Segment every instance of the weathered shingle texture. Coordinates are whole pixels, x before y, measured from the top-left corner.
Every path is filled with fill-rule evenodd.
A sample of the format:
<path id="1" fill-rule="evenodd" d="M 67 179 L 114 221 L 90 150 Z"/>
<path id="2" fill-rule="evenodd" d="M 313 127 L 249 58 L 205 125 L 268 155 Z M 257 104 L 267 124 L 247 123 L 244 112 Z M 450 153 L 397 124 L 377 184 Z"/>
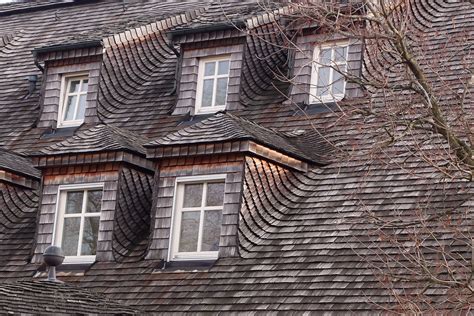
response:
<path id="1" fill-rule="evenodd" d="M 400 275 L 413 268 L 390 238 L 413 238 L 412 223 L 420 216 L 441 216 L 445 225 L 456 223 L 460 234 L 471 235 L 474 204 L 472 182 L 446 179 L 426 158 L 415 155 L 416 136 L 426 141 L 428 150 L 445 146 L 441 139 L 432 140 L 430 134 L 412 134 L 413 138 L 395 139 L 382 149 L 376 145 L 387 140 L 383 125 L 374 117 L 360 114 L 388 107 L 379 91 L 369 91 L 362 99 L 358 93 L 329 110 L 324 107 L 304 114 L 290 103 L 284 103 L 290 90 L 290 82 L 278 79 L 291 71 L 291 55 L 289 49 L 276 48 L 267 42 L 285 43 L 283 39 L 271 35 L 274 26 L 261 18 L 249 27 L 255 36 L 239 34 L 243 49 L 241 74 L 235 109 L 206 118 L 192 117 L 189 113 L 172 115 L 178 101 L 180 48 L 168 35 L 172 30 L 191 30 L 225 23 L 223 7 L 238 21 L 265 11 L 256 4 L 221 1 L 149 2 L 86 1 L 62 6 L 15 4 L 0 7 L 0 168 L 35 177 L 41 176 L 27 159 L 16 154 L 48 156 L 113 151 L 129 151 L 143 158 L 150 147 L 249 139 L 290 155 L 316 162 L 308 172 L 299 172 L 254 156 L 238 157 L 243 161 L 235 180 L 242 195 L 239 206 L 235 256 L 218 260 L 211 266 L 166 268 L 158 257 L 145 258 L 150 251 L 154 229 L 171 225 L 171 217 L 153 217 L 159 198 L 166 198 L 166 210 L 172 210 L 174 183 L 161 179 L 159 166 L 153 178 L 149 167 L 144 173 L 140 166 L 109 166 L 98 161 L 84 163 L 71 169 L 54 166 L 43 193 L 9 183 L 0 183 L 0 308 L 7 310 L 43 312 L 54 296 L 62 297 L 53 304 L 55 312 L 74 313 L 91 312 L 120 313 L 139 312 L 214 313 L 366 313 L 400 311 L 398 303 L 386 286 L 381 266 L 387 265 Z M 38 269 L 38 263 L 29 263 L 40 235 L 39 250 L 48 245 L 52 232 L 38 227 L 52 227 L 58 185 L 81 177 L 91 182 L 110 180 L 103 235 L 111 236 L 99 260 L 80 273 L 64 272 L 58 277 L 68 284 L 47 286 L 31 279 Z M 50 126 L 40 127 L 43 74 L 35 67 L 32 49 L 84 41 L 99 40 L 104 50 L 97 87 L 97 124 L 87 124 L 68 135 L 54 132 Z M 430 80 L 439 76 L 443 79 L 433 85 L 438 92 L 448 85 L 452 91 L 463 91 L 470 79 L 473 60 L 471 50 L 474 25 L 474 4 L 464 1 L 418 0 L 409 5 L 412 27 L 419 33 L 412 39 L 427 58 L 420 61 Z M 423 255 L 432 259 L 437 242 L 447 242 L 449 254 L 459 262 L 470 262 L 470 244 L 452 243 L 444 225 L 433 227 L 439 236 L 421 236 L 426 243 Z M 395 82 L 400 78 L 397 68 L 380 78 L 381 70 L 390 63 L 391 54 L 383 52 L 374 60 L 362 63 L 364 77 Z M 190 36 L 185 44 L 194 49 L 225 44 L 231 32 L 217 31 L 209 38 Z M 435 309 L 461 309 L 445 300 L 448 288 L 431 285 L 425 294 Z M 429 283 L 401 282 L 393 285 L 397 294 L 417 294 Z M 468 92 L 464 102 L 466 119 L 472 116 L 472 98 Z M 35 91 L 29 95 L 29 84 L 24 77 L 38 75 Z M 169 230 L 156 230 L 156 240 L 169 240 Z M 419 100 L 405 94 L 399 104 L 418 104 Z M 229 158 L 223 155 L 205 159 L 217 164 Z M 463 293 L 467 306 L 474 304 L 472 293 Z M 404 228 L 394 228 L 390 225 L 402 220 L 410 222 Z M 457 97 L 443 99 L 446 105 L 456 105 Z M 40 203 L 47 210 L 42 218 L 37 214 Z M 390 224 L 381 228 L 376 218 L 386 219 Z M 183 158 L 179 166 L 194 171 Z M 170 170 L 178 177 L 176 165 L 167 165 Z M 74 57 L 67 60 L 73 64 L 84 59 Z M 433 151 L 432 162 L 441 158 Z M 446 71 L 436 73 L 438 65 Z"/>

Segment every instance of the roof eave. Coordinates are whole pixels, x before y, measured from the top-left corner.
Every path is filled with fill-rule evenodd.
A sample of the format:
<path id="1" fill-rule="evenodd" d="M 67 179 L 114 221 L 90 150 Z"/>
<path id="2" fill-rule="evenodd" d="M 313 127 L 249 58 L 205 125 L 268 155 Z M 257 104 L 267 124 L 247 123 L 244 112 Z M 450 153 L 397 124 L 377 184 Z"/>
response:
<path id="1" fill-rule="evenodd" d="M 246 28 L 246 23 L 242 20 L 236 20 L 234 21 L 216 23 L 209 25 L 202 26 L 193 28 L 193 27 L 188 28 L 184 28 L 168 32 L 168 39 L 172 40 L 177 37 L 185 35 L 208 32 L 227 30 L 229 29 Z"/>
<path id="2" fill-rule="evenodd" d="M 102 46 L 102 40 L 88 40 L 90 41 L 86 41 L 68 44 L 60 44 L 42 47 L 35 49 L 32 51 L 35 56 L 39 54 L 47 53 L 51 52 L 68 50 L 79 49 L 87 48 L 98 47 Z"/>

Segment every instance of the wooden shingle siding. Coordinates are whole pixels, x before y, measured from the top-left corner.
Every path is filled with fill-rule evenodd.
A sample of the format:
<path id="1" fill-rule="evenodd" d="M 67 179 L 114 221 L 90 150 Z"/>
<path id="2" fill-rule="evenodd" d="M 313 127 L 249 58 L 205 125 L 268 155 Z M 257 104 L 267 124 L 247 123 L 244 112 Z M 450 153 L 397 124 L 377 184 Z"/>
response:
<path id="1" fill-rule="evenodd" d="M 339 40 L 344 40 L 344 38 L 337 36 L 329 36 L 326 34 L 314 34 L 299 37 L 296 42 L 298 49 L 294 53 L 294 60 L 292 74 L 290 79 L 293 84 L 291 88 L 290 99 L 291 103 L 309 103 L 309 98 L 312 69 L 313 65 L 312 61 L 314 54 L 314 50 L 317 45 Z M 362 44 L 349 39 L 349 48 L 347 64 L 348 64 L 348 74 L 359 77 L 361 73 L 362 61 Z M 349 99 L 362 96 L 362 91 L 360 86 L 351 82 L 346 83 L 345 98 Z"/>
<path id="2" fill-rule="evenodd" d="M 37 189 L 39 186 L 39 181 L 38 179 L 34 179 L 20 175 L 4 170 L 0 170 L 0 182 L 7 182 L 16 185 L 31 189 Z"/>
<path id="3" fill-rule="evenodd" d="M 203 175 L 226 174 L 224 202 L 222 224 L 219 251 L 219 258 L 238 256 L 237 228 L 238 222 L 238 213 L 240 206 L 244 165 L 244 158 L 240 155 L 227 155 L 223 156 L 215 155 L 210 156 L 191 158 L 183 158 L 163 160 L 159 167 L 159 181 L 155 185 L 154 194 L 157 195 L 155 203 L 156 207 L 152 212 L 152 227 L 153 235 L 147 259 L 162 259 L 167 260 L 170 240 L 170 235 L 176 180 L 179 177 Z"/>
<path id="4" fill-rule="evenodd" d="M 53 243 L 53 232 L 57 206 L 59 185 L 71 184 L 104 183 L 104 187 L 100 220 L 96 259 L 98 261 L 113 261 L 112 246 L 112 242 L 114 215 L 117 199 L 118 168 L 115 168 L 109 171 L 99 171 L 87 173 L 83 171 L 75 174 L 68 173 L 63 169 L 48 170 L 45 174 L 43 180 L 43 190 L 39 208 L 39 216 L 38 229 L 36 238 L 37 242 L 32 261 L 38 263 L 42 261 L 42 254 L 47 247 Z M 105 167 L 97 167 L 98 171 Z"/>
<path id="5" fill-rule="evenodd" d="M 153 176 L 145 174 L 133 169 L 127 168 L 122 168 L 120 173 L 116 212 L 114 218 L 112 248 L 115 261 L 120 262 L 129 262 L 138 261 L 144 258 L 148 247 L 150 234 L 150 220 L 151 202 L 153 183 Z"/>
<path id="6" fill-rule="evenodd" d="M 189 112 L 194 115 L 196 99 L 199 59 L 209 57 L 223 55 L 230 55 L 230 64 L 227 101 L 226 109 L 231 110 L 235 110 L 239 108 L 239 98 L 240 74 L 242 66 L 243 50 L 243 44 L 236 44 L 213 47 L 208 47 L 196 49 L 188 49 L 184 48 L 182 54 L 183 54 L 179 89 L 177 103 L 175 108 L 172 114 L 185 114 Z"/>
<path id="7" fill-rule="evenodd" d="M 199 42 L 202 45 L 205 41 L 204 45 L 208 46 L 210 41 L 219 41 L 218 45 L 223 46 L 229 45 L 221 40 L 226 39 L 235 42 L 238 38 L 243 36 L 242 31 L 232 27 L 233 26 L 229 26 L 229 28 L 224 30 L 215 31 L 207 32 L 201 32 L 188 34 L 184 34 L 174 39 L 174 42 L 181 44 L 191 43 L 195 43 Z"/>
<path id="8" fill-rule="evenodd" d="M 74 49 L 55 51 L 48 52 L 46 53 L 42 53 L 38 54 L 37 60 L 40 62 L 48 62 L 72 59 L 77 58 L 77 59 L 87 57 L 85 58 L 99 55 L 102 55 L 102 46 L 99 45 L 95 47 L 91 47 Z"/>
<path id="9" fill-rule="evenodd" d="M 86 109 L 84 121 L 86 123 L 98 122 L 97 115 L 97 107 L 98 87 L 101 64 L 101 57 L 96 57 L 91 60 L 73 60 L 69 62 L 57 62 L 47 63 L 46 67 L 43 102 L 41 115 L 38 123 L 38 127 L 50 127 L 57 128 L 59 106 L 60 108 L 62 77 L 79 72 L 84 72 L 88 74 L 89 78 L 88 89 L 86 103 Z"/>

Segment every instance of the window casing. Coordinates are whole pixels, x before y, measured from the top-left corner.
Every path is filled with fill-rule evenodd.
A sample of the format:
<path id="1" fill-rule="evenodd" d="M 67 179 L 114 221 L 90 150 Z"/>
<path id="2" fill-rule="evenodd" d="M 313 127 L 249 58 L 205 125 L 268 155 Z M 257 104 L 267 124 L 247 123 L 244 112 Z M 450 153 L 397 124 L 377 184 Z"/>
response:
<path id="1" fill-rule="evenodd" d="M 226 108 L 228 90 L 228 86 L 230 67 L 230 55 L 223 56 L 208 58 L 204 58 L 200 59 L 199 64 L 196 100 L 196 109 L 195 113 L 198 114 L 213 113 Z"/>
<path id="2" fill-rule="evenodd" d="M 346 81 L 343 75 L 347 70 L 349 43 L 346 41 L 342 42 L 336 42 L 325 44 L 315 47 L 314 54 L 313 70 L 311 76 L 310 103 L 316 103 L 338 101 L 344 98 L 345 93 Z"/>
<path id="3" fill-rule="evenodd" d="M 58 114 L 58 127 L 66 127 L 77 126 L 83 123 L 85 115 L 87 93 L 88 87 L 88 81 L 89 79 L 87 74 L 77 74 L 70 76 L 64 76 L 62 80 L 60 104 Z"/>
<path id="4" fill-rule="evenodd" d="M 95 261 L 97 246 L 103 190 L 103 184 L 97 183 L 98 184 L 76 185 L 64 185 L 59 187 L 55 226 L 53 240 L 53 244 L 61 247 L 65 255 L 65 263 L 89 263 Z"/>
<path id="5" fill-rule="evenodd" d="M 217 259 L 218 256 L 224 198 L 225 180 L 225 175 L 217 175 L 213 176 L 205 176 L 178 178 L 176 184 L 176 188 L 172 223 L 173 221 L 170 244 L 170 250 L 169 260 L 204 260 Z"/>

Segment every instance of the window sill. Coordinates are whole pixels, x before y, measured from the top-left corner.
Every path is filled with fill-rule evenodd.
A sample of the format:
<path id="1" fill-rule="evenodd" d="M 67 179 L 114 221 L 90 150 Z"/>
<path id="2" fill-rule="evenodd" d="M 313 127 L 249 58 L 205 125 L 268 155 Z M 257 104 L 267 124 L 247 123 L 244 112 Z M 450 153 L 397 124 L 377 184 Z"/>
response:
<path id="1" fill-rule="evenodd" d="M 207 115 L 214 114 L 220 111 L 224 111 L 226 108 L 226 106 L 222 106 L 218 107 L 213 107 L 209 109 L 198 108 L 200 109 L 196 111 L 195 115 Z"/>
<path id="2" fill-rule="evenodd" d="M 216 263 L 217 259 L 213 260 L 191 260 L 171 261 L 167 262 L 163 261 L 161 263 L 152 273 L 160 273 L 173 272 L 184 271 L 188 272 L 195 271 L 201 272 L 209 270 L 212 266 Z"/>
<path id="3" fill-rule="evenodd" d="M 80 265 L 85 264 L 85 265 L 89 264 L 89 265 L 94 263 L 96 258 L 95 256 L 90 256 L 72 257 L 68 257 L 66 256 L 64 260 L 63 265 Z"/>

